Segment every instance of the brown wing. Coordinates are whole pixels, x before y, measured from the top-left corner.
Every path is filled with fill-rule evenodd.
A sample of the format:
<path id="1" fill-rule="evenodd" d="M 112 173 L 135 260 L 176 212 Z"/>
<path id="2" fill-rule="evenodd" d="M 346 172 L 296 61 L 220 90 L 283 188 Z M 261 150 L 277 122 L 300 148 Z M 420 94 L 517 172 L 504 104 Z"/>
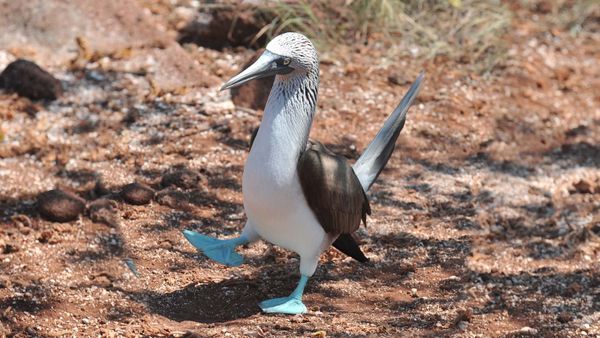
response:
<path id="1" fill-rule="evenodd" d="M 257 127 L 252 131 L 249 145 L 249 149 L 250 151 L 257 135 L 259 128 L 260 127 Z"/>
<path id="2" fill-rule="evenodd" d="M 317 142 L 309 141 L 307 148 L 300 157 L 298 164 L 298 171 L 301 185 L 308 204 L 326 232 L 336 234 L 351 233 L 357 230 L 362 219 L 366 226 L 366 215 L 371 213 L 369 203 L 360 183 L 351 166 L 344 157 L 336 155 Z"/>

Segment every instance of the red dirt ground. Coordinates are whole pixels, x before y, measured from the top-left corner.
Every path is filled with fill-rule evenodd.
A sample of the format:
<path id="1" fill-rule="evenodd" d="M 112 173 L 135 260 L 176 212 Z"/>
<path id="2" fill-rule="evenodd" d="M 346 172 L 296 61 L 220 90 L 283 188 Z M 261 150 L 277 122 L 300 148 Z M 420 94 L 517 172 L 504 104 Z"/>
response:
<path id="1" fill-rule="evenodd" d="M 224 238 L 240 231 L 244 221 L 240 181 L 251 130 L 260 123 L 261 111 L 234 108 L 228 92 L 218 92 L 219 84 L 238 71 L 253 52 L 242 48 L 220 52 L 193 46 L 161 48 L 139 45 L 126 53 L 81 57 L 77 63 L 47 61 L 32 48 L 0 49 L 0 69 L 25 52 L 65 83 L 65 94 L 53 103 L 34 102 L 0 91 L 0 126 L 4 139 L 0 145 L 0 335 L 21 337 L 98 336 L 251 337 L 274 336 L 344 336 L 571 337 L 600 336 L 600 31 L 595 27 L 575 37 L 560 28 L 549 29 L 544 15 L 516 7 L 505 61 L 487 77 L 473 72 L 469 65 L 446 60 L 389 59 L 380 48 L 342 47 L 323 58 L 319 110 L 311 136 L 354 159 L 368 143 L 421 69 L 427 72 L 426 84 L 410 113 L 394 156 L 370 193 L 372 212 L 368 227 L 358 234 L 371 263 L 361 265 L 332 249 L 323 255 L 319 268 L 307 286 L 305 302 L 310 308 L 308 315 L 290 316 L 261 314 L 256 302 L 292 291 L 298 277 L 296 255 L 263 242 L 242 250 L 248 264 L 234 268 L 219 266 L 200 255 L 182 238 L 181 229 L 192 229 Z M 34 206 L 38 193 L 57 187 L 77 193 L 91 203 L 100 196 L 99 181 L 113 193 L 114 208 L 94 223 L 87 214 L 70 223 L 52 223 L 39 218 Z M 150 185 L 163 195 L 148 205 L 134 206 L 123 203 L 114 192 L 134 180 Z M 189 189 L 161 187 L 161 176 L 183 167 L 203 177 Z M 173 89 L 186 61 L 174 62 L 183 52 L 200 79 L 186 78 L 186 88 Z M 166 25 L 177 20 L 154 11 L 149 24 Z M 125 257 L 134 258 L 140 273 L 139 279 L 122 263 Z M 396 74 L 398 85 L 388 81 L 389 74 Z"/>

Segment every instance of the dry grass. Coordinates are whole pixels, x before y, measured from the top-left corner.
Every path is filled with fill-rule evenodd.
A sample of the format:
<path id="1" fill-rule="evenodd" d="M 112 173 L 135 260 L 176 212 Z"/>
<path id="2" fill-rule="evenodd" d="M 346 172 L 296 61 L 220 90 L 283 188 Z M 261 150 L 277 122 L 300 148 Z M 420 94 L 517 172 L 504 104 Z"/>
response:
<path id="1" fill-rule="evenodd" d="M 442 55 L 467 63 L 471 63 L 482 70 L 490 70 L 504 55 L 505 48 L 502 38 L 510 23 L 511 13 L 500 1 L 482 1 L 432 0 L 422 1 L 400 0 L 354 0 L 318 1 L 299 0 L 291 2 L 278 2 L 268 9 L 275 13 L 275 20 L 260 33 L 272 35 L 291 30 L 300 31 L 310 36 L 320 47 L 329 49 L 337 44 L 347 44 L 360 43 L 364 44 L 383 43 L 387 46 L 391 57 L 406 54 L 429 58 Z"/>
<path id="2" fill-rule="evenodd" d="M 585 34 L 600 30 L 600 2 L 597 0 L 566 0 L 544 1 L 521 0 L 521 4 L 526 7 L 545 14 L 549 17 L 548 24 L 552 26 L 567 30 L 573 35 Z"/>

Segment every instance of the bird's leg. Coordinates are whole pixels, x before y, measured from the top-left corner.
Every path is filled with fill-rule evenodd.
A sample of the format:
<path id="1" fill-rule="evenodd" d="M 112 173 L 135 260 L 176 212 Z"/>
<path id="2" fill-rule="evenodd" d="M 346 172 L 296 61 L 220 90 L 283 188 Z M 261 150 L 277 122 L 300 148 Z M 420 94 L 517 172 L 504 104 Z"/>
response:
<path id="1" fill-rule="evenodd" d="M 306 313 L 307 309 L 302 300 L 303 292 L 309 277 L 305 275 L 301 275 L 300 281 L 294 291 L 287 297 L 276 298 L 263 301 L 259 305 L 263 312 L 270 313 L 297 314 Z"/>
<path id="2" fill-rule="evenodd" d="M 240 266 L 243 262 L 243 257 L 234 251 L 236 247 L 242 245 L 252 242 L 257 241 L 260 237 L 256 231 L 252 222 L 249 219 L 246 223 L 241 235 L 235 238 L 222 240 L 212 238 L 190 230 L 184 230 L 183 234 L 188 241 L 198 250 L 213 260 L 225 265 L 232 266 Z"/>
<path id="3" fill-rule="evenodd" d="M 183 234 L 188 241 L 198 250 L 213 260 L 225 265 L 232 266 L 240 266 L 243 262 L 243 257 L 239 254 L 235 252 L 235 247 L 249 243 L 251 241 L 243 234 L 236 238 L 220 240 L 221 239 L 212 238 L 190 230 L 184 230 Z"/>

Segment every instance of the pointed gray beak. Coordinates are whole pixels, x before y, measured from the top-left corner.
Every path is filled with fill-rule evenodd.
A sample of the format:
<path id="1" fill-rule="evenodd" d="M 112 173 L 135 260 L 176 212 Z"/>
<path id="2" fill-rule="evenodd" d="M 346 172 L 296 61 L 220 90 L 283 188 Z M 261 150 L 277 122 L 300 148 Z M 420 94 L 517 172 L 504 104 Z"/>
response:
<path id="1" fill-rule="evenodd" d="M 273 53 L 267 50 L 265 50 L 261 56 L 254 63 L 237 75 L 232 78 L 223 85 L 220 90 L 222 90 L 234 88 L 252 80 L 279 74 L 287 74 L 295 70 L 289 66 L 289 59 Z"/>

